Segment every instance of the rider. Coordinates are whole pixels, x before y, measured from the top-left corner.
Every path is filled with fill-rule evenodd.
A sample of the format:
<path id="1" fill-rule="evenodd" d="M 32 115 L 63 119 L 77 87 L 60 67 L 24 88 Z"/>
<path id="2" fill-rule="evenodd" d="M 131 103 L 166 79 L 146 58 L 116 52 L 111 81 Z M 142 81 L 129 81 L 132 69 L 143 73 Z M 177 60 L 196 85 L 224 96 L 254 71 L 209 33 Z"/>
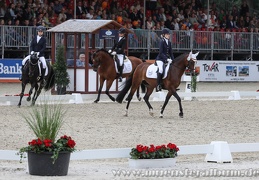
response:
<path id="1" fill-rule="evenodd" d="M 161 85 L 162 77 L 164 69 L 164 63 L 174 60 L 174 55 L 173 55 L 171 42 L 169 41 L 170 35 L 170 31 L 168 28 L 164 28 L 162 31 L 161 38 L 159 45 L 159 53 L 156 58 L 156 63 L 158 67 L 157 76 L 157 83 L 156 92 L 161 91 L 162 89 Z"/>
<path id="2" fill-rule="evenodd" d="M 45 77 L 48 73 L 48 71 L 46 61 L 44 55 L 44 54 L 46 47 L 46 39 L 43 35 L 45 28 L 44 26 L 39 26 L 36 28 L 37 32 L 37 36 L 35 36 L 32 40 L 30 45 L 31 53 L 32 55 L 35 52 L 39 52 L 39 56 L 38 54 L 39 59 L 41 62 L 43 67 L 41 75 L 41 80 L 43 80 L 43 84 L 45 84 L 45 80 L 44 75 Z M 31 55 L 29 55 L 23 59 L 22 64 L 22 68 L 23 70 L 25 63 L 26 65 L 27 60 L 29 60 Z M 21 79 L 22 81 L 22 78 Z"/>
<path id="3" fill-rule="evenodd" d="M 117 43 L 115 43 L 111 50 L 107 51 L 113 55 L 116 55 L 116 53 L 119 60 L 119 70 L 118 68 L 119 72 L 119 82 L 122 82 L 123 63 L 125 54 L 124 49 L 125 51 L 126 45 L 126 37 L 125 39 L 126 29 L 124 28 L 120 28 L 119 31 L 119 39 Z"/>

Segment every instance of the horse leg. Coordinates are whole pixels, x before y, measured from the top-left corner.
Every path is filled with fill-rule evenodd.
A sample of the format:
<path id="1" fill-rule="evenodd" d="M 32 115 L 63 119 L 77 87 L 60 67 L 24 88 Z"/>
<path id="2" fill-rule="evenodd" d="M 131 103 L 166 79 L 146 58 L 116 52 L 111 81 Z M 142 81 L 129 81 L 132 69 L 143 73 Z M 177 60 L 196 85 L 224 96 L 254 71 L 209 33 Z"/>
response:
<path id="1" fill-rule="evenodd" d="M 22 90 L 20 94 L 20 99 L 18 105 L 19 108 L 21 105 L 22 98 L 23 98 L 26 85 L 25 83 L 22 83 Z"/>
<path id="2" fill-rule="evenodd" d="M 98 92 L 97 99 L 93 102 L 98 103 L 99 102 L 101 93 L 103 86 L 104 82 L 104 78 L 102 77 L 100 77 L 100 86 L 98 90 Z"/>
<path id="3" fill-rule="evenodd" d="M 129 94 L 126 99 L 127 99 L 127 103 L 125 111 L 125 115 L 123 116 L 128 116 L 128 111 L 130 103 L 135 92 L 137 88 L 138 86 L 139 88 L 138 84 L 132 84 L 132 86 Z"/>
<path id="4" fill-rule="evenodd" d="M 32 105 L 35 105 L 36 101 L 40 94 L 43 87 L 41 83 L 41 85 L 39 89 L 38 87 L 38 83 L 35 87 L 35 91 L 32 101 Z"/>
<path id="5" fill-rule="evenodd" d="M 36 82 L 35 86 L 35 90 L 33 95 L 32 100 L 31 106 L 34 106 L 35 104 L 38 92 L 38 85 Z"/>
<path id="6" fill-rule="evenodd" d="M 147 88 L 147 91 L 144 97 L 143 98 L 145 101 L 149 109 L 149 114 L 153 117 L 154 116 L 153 109 L 153 108 L 149 102 L 149 98 L 152 93 L 154 88 Z"/>
<path id="7" fill-rule="evenodd" d="M 160 116 L 158 117 L 163 118 L 163 113 L 165 108 L 168 103 L 170 98 L 171 98 L 172 94 L 172 92 L 170 91 L 168 91 L 165 101 L 160 111 Z"/>
<path id="8" fill-rule="evenodd" d="M 29 91 L 29 94 L 26 100 L 29 101 L 31 100 L 31 95 L 33 92 L 33 90 L 35 86 L 35 84 L 31 84 L 31 87 Z"/>
<path id="9" fill-rule="evenodd" d="M 178 92 L 174 92 L 173 95 L 177 100 L 179 104 L 179 108 L 180 112 L 179 115 L 182 119 L 183 117 L 183 110 L 181 102 L 181 99 L 177 93 Z"/>
<path id="10" fill-rule="evenodd" d="M 109 90 L 113 82 L 113 80 L 108 80 L 106 84 L 106 91 L 105 92 L 112 101 L 115 101 L 115 98 L 114 97 L 110 95 Z"/>

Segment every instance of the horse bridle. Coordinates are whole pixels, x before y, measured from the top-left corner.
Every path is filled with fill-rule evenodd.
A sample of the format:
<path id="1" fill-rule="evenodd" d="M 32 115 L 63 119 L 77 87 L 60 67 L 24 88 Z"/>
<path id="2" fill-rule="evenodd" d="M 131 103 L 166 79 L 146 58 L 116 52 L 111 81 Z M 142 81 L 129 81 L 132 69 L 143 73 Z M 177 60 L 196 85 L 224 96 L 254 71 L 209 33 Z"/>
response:
<path id="1" fill-rule="evenodd" d="M 39 59 L 34 63 L 30 60 L 32 59 L 29 59 L 29 65 L 30 63 L 29 68 L 29 76 L 33 76 L 35 70 L 38 66 L 37 67 Z M 33 67 L 33 68 L 32 69 L 32 67 Z"/>
<path id="2" fill-rule="evenodd" d="M 173 64 L 175 63 L 172 63 L 173 66 L 179 69 L 186 70 L 187 67 L 191 72 L 192 71 L 196 70 L 195 69 L 194 67 L 194 69 L 190 69 L 190 61 L 193 61 L 195 64 L 197 61 L 197 59 L 191 58 L 192 59 L 188 60 L 188 62 L 187 66 L 186 65 L 184 69 L 183 69 Z"/>
<path id="3" fill-rule="evenodd" d="M 195 67 L 194 65 L 194 69 L 190 69 L 190 61 L 194 61 L 192 62 L 197 63 L 197 59 L 191 58 L 192 59 L 188 60 L 188 64 L 185 69 L 187 68 L 191 71 L 195 71 Z"/>

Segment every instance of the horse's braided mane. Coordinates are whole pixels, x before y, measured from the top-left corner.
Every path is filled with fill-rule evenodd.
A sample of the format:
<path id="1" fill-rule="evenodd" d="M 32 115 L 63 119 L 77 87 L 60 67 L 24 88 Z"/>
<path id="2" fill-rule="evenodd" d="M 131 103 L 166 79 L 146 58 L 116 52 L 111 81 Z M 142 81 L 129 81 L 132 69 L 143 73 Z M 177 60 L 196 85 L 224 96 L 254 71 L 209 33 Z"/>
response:
<path id="1" fill-rule="evenodd" d="M 176 62 L 182 59 L 183 58 L 185 58 L 183 57 L 187 55 L 185 52 L 184 54 L 180 54 L 182 55 L 176 57 L 173 62 Z"/>
<path id="2" fill-rule="evenodd" d="M 99 49 L 95 52 L 97 53 L 101 51 L 103 51 L 107 53 L 109 52 L 105 49 L 103 48 L 100 49 Z"/>
<path id="3" fill-rule="evenodd" d="M 102 48 L 100 49 L 99 49 L 94 53 L 94 57 L 98 52 L 102 52 L 106 53 L 111 57 L 113 57 L 106 49 Z"/>

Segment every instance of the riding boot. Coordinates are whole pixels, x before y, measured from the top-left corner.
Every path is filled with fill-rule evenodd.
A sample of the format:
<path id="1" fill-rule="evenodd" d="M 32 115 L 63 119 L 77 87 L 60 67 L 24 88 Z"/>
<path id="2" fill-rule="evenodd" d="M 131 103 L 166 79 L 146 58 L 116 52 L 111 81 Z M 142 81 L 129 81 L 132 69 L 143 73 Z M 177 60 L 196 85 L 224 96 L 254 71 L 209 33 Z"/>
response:
<path id="1" fill-rule="evenodd" d="M 123 65 L 119 67 L 119 79 L 118 77 L 119 82 L 122 82 L 122 75 L 123 69 Z"/>
<path id="2" fill-rule="evenodd" d="M 162 89 L 161 85 L 162 75 L 161 73 L 157 72 L 157 81 L 156 92 L 163 90 Z"/>
<path id="3" fill-rule="evenodd" d="M 46 68 L 45 70 L 43 67 L 41 77 L 40 79 L 42 80 L 43 87 L 44 86 L 46 85 L 46 81 L 44 77 L 45 77 Z"/>

